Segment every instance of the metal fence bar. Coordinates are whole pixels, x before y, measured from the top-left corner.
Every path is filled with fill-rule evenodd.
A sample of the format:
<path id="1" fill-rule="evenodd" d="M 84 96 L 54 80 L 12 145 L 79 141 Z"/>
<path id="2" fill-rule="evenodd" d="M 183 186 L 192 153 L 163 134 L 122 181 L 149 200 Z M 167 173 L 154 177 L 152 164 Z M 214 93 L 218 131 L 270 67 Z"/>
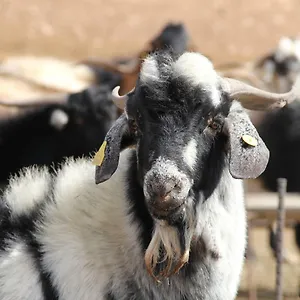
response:
<path id="1" fill-rule="evenodd" d="M 283 298 L 283 283 L 282 273 L 283 251 L 283 233 L 285 221 L 285 215 L 284 198 L 286 193 L 287 181 L 285 178 L 277 178 L 278 194 L 279 199 L 278 206 L 277 222 L 276 243 L 276 300 L 282 300 Z"/>

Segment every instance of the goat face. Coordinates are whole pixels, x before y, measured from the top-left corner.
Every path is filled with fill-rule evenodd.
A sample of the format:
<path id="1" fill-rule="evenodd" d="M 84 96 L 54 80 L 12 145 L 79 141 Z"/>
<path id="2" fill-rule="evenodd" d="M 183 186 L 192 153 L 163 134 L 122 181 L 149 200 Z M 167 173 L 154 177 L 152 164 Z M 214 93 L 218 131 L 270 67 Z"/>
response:
<path id="1" fill-rule="evenodd" d="M 289 90 L 293 84 L 299 72 L 300 68 L 300 42 L 299 38 L 282 37 L 279 41 L 276 49 L 271 53 L 260 59 L 257 64 L 257 67 L 263 71 L 263 78 L 266 83 L 272 85 L 272 89 L 276 90 L 283 93 Z"/>
<path id="2" fill-rule="evenodd" d="M 221 94 L 216 85 L 214 73 L 210 74 L 211 65 L 205 58 L 190 54 L 177 59 L 167 55 L 159 57 L 164 60 L 160 69 L 155 58 L 147 60 L 144 64 L 136 90 L 128 102 L 127 107 L 127 112 L 130 132 L 135 136 L 136 141 L 139 178 L 142 185 L 149 210 L 155 218 L 163 219 L 172 224 L 186 217 L 189 199 L 194 195 L 193 187 L 201 185 L 206 174 L 206 162 L 211 152 L 211 148 L 217 138 L 222 140 L 222 129 L 225 119 L 228 114 L 231 102 L 225 98 L 221 102 Z M 194 84 L 181 67 L 186 65 L 182 60 L 202 60 L 201 64 L 207 67 L 207 81 L 202 78 L 202 85 Z"/>
<path id="3" fill-rule="evenodd" d="M 203 56 L 193 53 L 188 53 L 179 57 L 166 52 L 159 52 L 149 57 L 144 63 L 134 92 L 127 101 L 126 114 L 127 131 L 136 147 L 139 180 L 143 188 L 148 208 L 153 217 L 165 220 L 169 223 L 174 223 L 186 217 L 188 207 L 193 210 L 195 204 L 188 201 L 195 193 L 193 187 L 200 185 L 206 176 L 207 162 L 213 146 L 217 140 L 225 142 L 222 128 L 229 111 L 231 103 L 227 98 L 222 96 L 218 83 L 218 78 L 210 62 Z M 203 66 L 200 74 L 198 67 L 193 66 Z"/>

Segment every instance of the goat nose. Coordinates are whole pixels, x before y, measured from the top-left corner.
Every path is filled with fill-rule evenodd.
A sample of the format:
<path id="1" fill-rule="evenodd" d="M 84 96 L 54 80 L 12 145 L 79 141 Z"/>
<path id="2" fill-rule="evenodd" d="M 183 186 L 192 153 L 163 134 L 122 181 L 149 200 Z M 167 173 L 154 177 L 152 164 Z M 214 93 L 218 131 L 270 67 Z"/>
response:
<path id="1" fill-rule="evenodd" d="M 179 206 L 183 203 L 183 199 L 177 199 L 176 194 L 176 192 L 172 190 L 166 191 L 168 190 L 163 190 L 158 194 L 152 196 L 154 196 L 150 202 L 150 204 L 160 210 L 171 210 Z"/>
<path id="2" fill-rule="evenodd" d="M 168 180 L 154 181 L 154 180 L 150 183 L 147 189 L 148 193 L 148 200 L 150 205 L 157 210 L 165 211 L 169 211 L 176 208 L 182 204 L 183 204 L 187 197 L 188 193 L 183 185 L 185 184 L 179 180 L 170 179 Z"/>
<path id="3" fill-rule="evenodd" d="M 149 183 L 149 189 L 154 196 L 158 197 L 163 198 L 169 195 L 175 187 L 175 186 L 178 187 L 178 183 L 171 179 L 157 178 L 153 178 Z"/>
<path id="4" fill-rule="evenodd" d="M 170 185 L 169 184 L 166 188 L 165 186 L 160 187 L 160 188 L 156 194 L 157 194 L 156 196 L 159 200 L 163 201 L 167 201 L 170 200 L 171 196 L 170 195 L 172 191 L 177 185 L 173 184 L 172 186 Z"/>

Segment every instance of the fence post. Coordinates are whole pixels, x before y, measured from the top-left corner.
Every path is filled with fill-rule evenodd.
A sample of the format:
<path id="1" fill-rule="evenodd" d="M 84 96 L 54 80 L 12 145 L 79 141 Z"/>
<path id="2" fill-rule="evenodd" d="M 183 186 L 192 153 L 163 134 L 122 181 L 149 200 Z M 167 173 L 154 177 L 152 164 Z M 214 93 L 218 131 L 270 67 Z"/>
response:
<path id="1" fill-rule="evenodd" d="M 283 298 L 283 286 L 282 281 L 283 283 L 282 272 L 283 250 L 283 233 L 285 225 L 285 216 L 284 197 L 286 193 L 287 181 L 287 179 L 283 178 L 278 178 L 277 180 L 278 194 L 279 200 L 278 204 L 277 219 L 276 242 L 276 300 L 282 300 Z"/>

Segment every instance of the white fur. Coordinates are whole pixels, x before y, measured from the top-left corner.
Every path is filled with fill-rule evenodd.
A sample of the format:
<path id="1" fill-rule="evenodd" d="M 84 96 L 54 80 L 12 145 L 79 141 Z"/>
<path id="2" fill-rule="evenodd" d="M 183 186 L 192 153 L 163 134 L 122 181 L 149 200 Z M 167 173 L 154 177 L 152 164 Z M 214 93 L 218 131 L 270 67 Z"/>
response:
<path id="1" fill-rule="evenodd" d="M 286 37 L 282 37 L 279 41 L 278 46 L 275 52 L 275 57 L 276 61 L 280 62 L 284 60 L 287 57 L 294 54 L 294 43 L 290 38 Z"/>
<path id="2" fill-rule="evenodd" d="M 148 56 L 144 61 L 141 68 L 140 77 L 142 82 L 145 83 L 153 81 L 158 81 L 159 79 L 159 72 L 157 62 L 153 56 Z"/>
<path id="3" fill-rule="evenodd" d="M 298 60 L 300 60 L 300 42 L 299 38 L 298 38 L 294 40 L 294 53 Z"/>
<path id="4" fill-rule="evenodd" d="M 128 165 L 128 155 L 134 150 L 126 150 L 121 153 L 119 166 L 115 174 L 107 181 L 96 186 L 94 182 L 94 167 L 90 160 L 70 161 L 58 174 L 54 188 L 55 203 L 49 203 L 44 211 L 44 221 L 39 226 L 38 241 L 42 243 L 45 256 L 42 263 L 50 273 L 62 300 L 103 300 L 107 287 L 114 289 L 115 297 L 119 300 L 128 299 L 127 290 L 133 286 L 125 281 L 131 279 L 139 294 L 136 299 L 153 300 L 164 299 L 181 300 L 184 293 L 190 299 L 219 300 L 221 294 L 223 300 L 231 300 L 235 299 L 238 284 L 242 267 L 246 232 L 246 223 L 242 184 L 240 180 L 233 179 L 226 169 L 219 186 L 208 200 L 197 207 L 198 221 L 195 232 L 200 236 L 205 228 L 210 228 L 214 242 L 220 251 L 221 259 L 214 261 L 208 255 L 205 259 L 205 266 L 199 263 L 199 274 L 191 281 L 184 280 L 176 275 L 158 285 L 145 270 L 144 258 L 139 235 L 140 225 L 132 222 L 132 217 L 126 213 L 131 208 L 125 198 L 125 178 Z M 9 260 L 9 254 L 5 252 L 0 259 L 0 264 L 6 263 L 5 289 L 1 286 L 2 280 L 0 275 L 0 294 L 7 290 L 11 292 L 0 299 L 4 300 L 18 299 L 27 300 L 40 299 L 40 286 L 36 281 L 36 275 L 29 258 L 22 251 L 22 260 Z M 13 181 L 10 191 L 18 194 L 22 200 L 22 194 L 17 193 L 17 185 Z M 201 273 L 209 268 L 209 280 Z M 22 242 L 18 241 L 18 249 L 22 249 Z M 159 234 L 168 243 L 163 232 Z M 19 283 L 10 286 L 15 279 Z M 23 298 L 18 297 L 22 292 Z M 0 274 L 3 275 L 3 266 Z M 29 185 L 30 190 L 34 187 Z"/>
<path id="5" fill-rule="evenodd" d="M 212 101 L 215 106 L 219 104 L 221 99 L 220 94 L 217 88 L 219 81 L 219 79 L 211 61 L 207 58 L 199 53 L 187 52 L 182 54 L 174 64 L 173 68 L 174 72 L 174 77 L 184 76 L 193 86 L 202 85 L 204 89 L 210 92 Z"/>
<path id="6" fill-rule="evenodd" d="M 153 233 L 153 237 L 146 251 L 145 255 L 146 259 L 151 267 L 155 266 L 159 262 L 160 254 L 160 248 L 162 244 L 166 252 L 165 257 L 161 260 L 166 261 L 176 261 L 180 259 L 181 255 L 181 248 L 179 243 L 178 236 L 176 228 L 168 226 L 163 222 L 159 221 L 160 222 L 155 222 L 155 227 Z"/>
<path id="7" fill-rule="evenodd" d="M 296 98 L 299 99 L 300 99 L 300 74 L 298 74 L 292 88 L 292 92 L 294 96 L 295 95 Z"/>
<path id="8" fill-rule="evenodd" d="M 67 113 L 60 109 L 55 109 L 52 113 L 49 121 L 50 125 L 57 129 L 57 130 L 61 130 L 67 125 L 69 121 L 69 117 Z"/>
<path id="9" fill-rule="evenodd" d="M 236 283 L 241 275 L 244 258 L 244 251 L 246 243 L 246 214 L 244 204 L 242 180 L 233 179 L 228 169 L 225 169 L 218 189 L 212 195 L 209 199 L 197 207 L 198 223 L 196 231 L 198 235 L 204 234 L 204 239 L 211 250 L 216 250 L 221 258 L 217 264 L 222 272 L 217 275 L 215 284 L 220 284 L 219 288 L 224 291 L 224 299 L 235 299 L 236 287 Z M 225 201 L 224 205 L 220 205 L 220 200 L 222 195 L 226 195 L 224 199 Z M 224 260 L 225 257 L 231 257 L 231 259 Z M 232 243 L 228 243 L 231 239 Z M 232 259 L 233 257 L 237 259 Z M 212 297 L 211 299 L 216 299 Z"/>
<path id="10" fill-rule="evenodd" d="M 124 267 L 127 250 L 137 254 L 138 250 L 133 239 L 137 236 L 135 229 L 129 226 L 125 217 L 126 213 L 123 178 L 126 167 L 126 161 L 120 164 L 119 170 L 106 182 L 100 185 L 94 185 L 94 167 L 90 161 L 81 160 L 76 163 L 70 163 L 59 173 L 55 187 L 55 198 L 58 206 L 49 205 L 45 212 L 46 221 L 40 230 L 39 238 L 45 245 L 46 252 L 44 264 L 47 269 L 53 272 L 53 279 L 62 298 L 68 300 L 84 299 L 93 300 L 101 300 L 104 289 L 109 282 L 111 274 L 117 278 L 122 276 L 121 271 Z"/>
<path id="11" fill-rule="evenodd" d="M 282 37 L 279 41 L 278 46 L 275 52 L 275 59 L 280 62 L 281 61 L 282 61 L 288 57 L 293 55 L 300 60 L 300 41 L 298 38 L 294 39 L 292 39 L 288 37 Z"/>
<path id="12" fill-rule="evenodd" d="M 12 177 L 10 185 L 6 190 L 4 194 L 4 198 L 11 211 L 13 218 L 22 215 L 22 214 L 29 215 L 38 203 L 42 202 L 49 192 L 49 185 L 50 175 L 42 169 L 40 170 L 36 168 L 29 168 L 22 171 L 19 176 Z"/>
<path id="13" fill-rule="evenodd" d="M 11 241 L 3 254 L 0 253 L 0 300 L 39 300 L 43 299 L 41 287 L 39 280 L 39 274 L 35 267 L 35 263 L 30 255 L 29 255 L 25 244 L 19 240 L 20 241 Z"/>
<path id="14" fill-rule="evenodd" d="M 215 70 L 211 61 L 200 53 L 190 52 L 185 52 L 173 63 L 169 65 L 165 64 L 163 68 L 170 68 L 169 72 L 173 72 L 172 73 L 173 78 L 181 77 L 185 78 L 188 82 L 194 86 L 200 86 L 210 94 L 213 105 L 216 106 L 220 104 L 221 98 L 219 90 L 218 91 L 219 78 Z M 164 74 L 160 74 L 157 62 L 154 56 L 148 56 L 144 61 L 141 68 L 140 76 L 141 80 L 144 84 L 150 82 L 164 80 L 163 75 Z"/>
<path id="15" fill-rule="evenodd" d="M 183 158 L 185 163 L 192 169 L 194 168 L 196 162 L 197 156 L 197 143 L 195 139 L 191 139 L 188 143 L 184 148 L 183 153 Z"/>

